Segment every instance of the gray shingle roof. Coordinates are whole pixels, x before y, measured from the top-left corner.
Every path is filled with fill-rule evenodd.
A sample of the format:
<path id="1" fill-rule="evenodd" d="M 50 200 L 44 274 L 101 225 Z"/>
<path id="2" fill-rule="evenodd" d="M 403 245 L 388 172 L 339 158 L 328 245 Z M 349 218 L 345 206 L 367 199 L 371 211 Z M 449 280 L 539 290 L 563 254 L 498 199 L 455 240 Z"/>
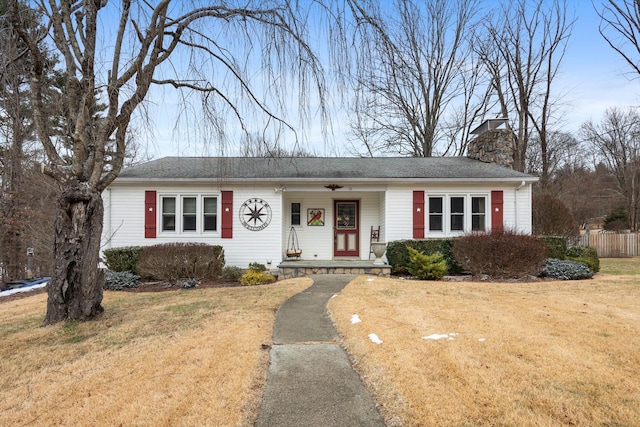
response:
<path id="1" fill-rule="evenodd" d="M 536 181 L 536 177 L 501 166 L 463 157 L 399 158 L 284 158 L 277 159 L 263 158 L 211 157 L 166 157 L 123 169 L 116 182 L 146 181 L 153 180 L 201 180 L 212 179 L 230 181 L 294 181 L 317 180 L 373 181 L 430 180 L 477 180 Z"/>

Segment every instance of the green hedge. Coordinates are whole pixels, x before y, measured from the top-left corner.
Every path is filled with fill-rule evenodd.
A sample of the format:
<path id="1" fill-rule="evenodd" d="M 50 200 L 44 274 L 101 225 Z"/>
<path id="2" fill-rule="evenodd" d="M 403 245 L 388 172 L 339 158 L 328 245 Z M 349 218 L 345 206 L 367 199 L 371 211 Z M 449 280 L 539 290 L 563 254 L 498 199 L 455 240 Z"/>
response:
<path id="1" fill-rule="evenodd" d="M 104 262 L 108 269 L 115 272 L 129 272 L 137 274 L 137 265 L 142 247 L 136 246 L 129 246 L 127 247 L 122 247 L 107 249 L 103 251 Z"/>
<path id="2" fill-rule="evenodd" d="M 539 238 L 544 242 L 547 250 L 547 258 L 551 258 L 563 260 L 566 259 L 567 253 L 567 241 L 565 237 L 561 236 L 540 236 Z"/>
<path id="3" fill-rule="evenodd" d="M 593 273 L 599 272 L 600 265 L 599 262 L 599 257 L 595 248 L 582 246 L 571 246 L 567 248 L 566 259 L 579 262 L 585 263 Z"/>
<path id="4" fill-rule="evenodd" d="M 440 253 L 446 262 L 449 269 L 449 274 L 459 274 L 463 272 L 462 268 L 455 260 L 453 256 L 453 239 L 447 238 L 448 239 L 402 240 L 388 242 L 386 250 L 386 257 L 389 264 L 395 274 L 408 274 L 411 263 L 410 256 L 407 247 L 410 247 L 427 255 L 432 255 L 436 253 Z"/>

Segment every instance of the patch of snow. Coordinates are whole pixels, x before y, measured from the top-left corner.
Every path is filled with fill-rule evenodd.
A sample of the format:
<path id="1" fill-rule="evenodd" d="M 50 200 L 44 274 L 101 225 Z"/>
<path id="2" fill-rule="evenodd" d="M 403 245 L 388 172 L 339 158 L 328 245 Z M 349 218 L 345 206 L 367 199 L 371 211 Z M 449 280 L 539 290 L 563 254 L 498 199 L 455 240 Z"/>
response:
<path id="1" fill-rule="evenodd" d="M 370 333 L 368 336 L 371 341 L 376 344 L 378 344 L 378 345 L 383 343 L 383 341 L 379 339 L 379 337 L 374 333 Z"/>
<path id="2" fill-rule="evenodd" d="M 353 314 L 351 318 L 351 323 L 353 324 L 360 323 L 361 321 L 361 320 L 357 314 Z"/>
<path id="3" fill-rule="evenodd" d="M 423 338 L 421 339 L 428 340 L 438 340 L 446 338 L 450 338 L 448 334 L 432 334 L 430 335 L 421 337 Z"/>
<path id="4" fill-rule="evenodd" d="M 484 338 L 479 338 L 478 340 L 479 342 L 483 342 L 487 340 Z"/>
<path id="5" fill-rule="evenodd" d="M 369 278 L 368 277 L 367 282 L 371 282 L 375 280 L 373 278 Z"/>
<path id="6" fill-rule="evenodd" d="M 422 339 L 427 340 L 438 340 L 443 339 L 454 340 L 454 338 L 458 336 L 458 333 L 453 332 L 455 333 L 443 334 L 432 334 L 427 336 L 423 336 Z"/>
<path id="7" fill-rule="evenodd" d="M 4 291 L 0 291 L 0 297 L 7 296 L 18 293 L 28 292 L 37 289 L 47 287 L 45 286 L 49 283 L 48 282 L 44 282 L 42 283 L 26 287 L 18 288 Z"/>

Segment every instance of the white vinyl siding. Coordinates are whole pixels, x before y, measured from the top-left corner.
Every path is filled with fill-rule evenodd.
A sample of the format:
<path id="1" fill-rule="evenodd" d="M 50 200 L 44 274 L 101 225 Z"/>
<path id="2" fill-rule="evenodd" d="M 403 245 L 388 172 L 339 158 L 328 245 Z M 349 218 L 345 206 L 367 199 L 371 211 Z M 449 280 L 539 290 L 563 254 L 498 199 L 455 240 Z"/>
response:
<path id="1" fill-rule="evenodd" d="M 282 257 L 283 250 L 281 245 L 282 227 L 281 196 L 274 194 L 272 185 L 256 187 L 252 186 L 225 188 L 209 185 L 188 185 L 188 193 L 185 186 L 169 185 L 153 185 L 116 185 L 109 188 L 109 204 L 105 206 L 105 211 L 109 209 L 109 215 L 105 215 L 105 220 L 110 219 L 110 224 L 105 224 L 103 236 L 103 249 L 128 246 L 139 246 L 160 244 L 172 242 L 184 242 L 203 243 L 223 246 L 226 265 L 247 268 L 251 262 L 258 262 L 266 265 L 270 260 L 272 268 L 277 266 Z M 269 202 L 272 212 L 272 220 L 269 226 L 263 230 L 256 232 L 248 230 L 241 225 L 238 212 L 241 205 L 247 200 L 257 197 Z M 157 238 L 144 238 L 144 198 L 145 190 L 157 191 Z M 222 239 L 220 234 L 221 226 L 221 204 L 220 190 L 233 190 L 233 239 Z M 198 196 L 198 205 L 197 232 L 182 232 L 180 198 L 183 196 Z M 176 197 L 176 232 L 162 232 L 162 200 L 163 196 Z M 208 197 L 216 198 L 215 226 L 216 230 L 203 229 L 203 224 L 206 224 L 205 215 L 214 215 L 214 212 L 203 208 L 211 203 L 203 201 Z"/>
<path id="2" fill-rule="evenodd" d="M 464 185 L 442 184 L 418 187 L 407 185 L 390 185 L 385 195 L 386 231 L 385 239 L 387 242 L 413 238 L 413 190 L 420 190 L 425 192 L 425 238 L 435 238 L 460 235 L 475 229 L 484 223 L 486 232 L 491 229 L 491 191 L 498 190 L 503 190 L 503 224 L 506 229 L 512 229 L 522 233 L 531 233 L 531 183 L 517 190 L 518 184 L 478 185 Z M 464 232 L 452 231 L 449 223 L 450 215 L 450 204 L 449 200 L 451 196 L 455 197 L 460 196 L 465 198 L 465 213 Z M 444 220 L 442 231 L 430 230 L 429 209 L 429 197 L 438 198 L 443 198 L 443 216 Z M 484 220 L 482 216 L 481 203 L 484 203 Z M 479 212 L 474 211 L 474 204 L 478 206 Z M 477 198 L 485 199 L 478 203 Z"/>
<path id="3" fill-rule="evenodd" d="M 311 260 L 333 260 L 334 231 L 334 200 L 345 200 L 350 201 L 357 200 L 359 204 L 359 259 L 368 259 L 371 227 L 381 225 L 379 211 L 380 199 L 384 194 L 378 191 L 364 192 L 352 191 L 348 193 L 341 192 L 313 191 L 302 191 L 288 190 L 285 194 L 287 211 L 284 216 L 282 243 L 284 249 L 287 249 L 291 225 L 291 207 L 292 201 L 301 203 L 302 224 L 295 227 L 299 245 L 302 250 L 302 259 Z M 309 209 L 314 209 L 325 208 L 325 219 L 324 226 L 315 226 L 307 225 L 306 217 Z"/>
<path id="4" fill-rule="evenodd" d="M 449 224 L 449 197 L 464 197 L 465 233 L 484 223 L 487 230 L 491 228 L 491 191 L 502 190 L 504 200 L 503 209 L 504 227 L 524 233 L 531 233 L 531 183 L 517 189 L 520 183 L 468 184 L 403 184 L 355 185 L 334 191 L 308 184 L 288 184 L 285 192 L 274 191 L 281 183 L 245 184 L 224 185 L 217 182 L 203 183 L 150 183 L 142 184 L 116 183 L 104 192 L 105 218 L 103 237 L 103 249 L 127 246 L 153 245 L 171 242 L 199 242 L 223 246 L 227 265 L 247 268 L 251 262 L 259 262 L 275 268 L 283 258 L 292 221 L 291 203 L 300 203 L 300 224 L 296 229 L 303 260 L 333 260 L 333 212 L 334 200 L 358 200 L 360 204 L 359 258 L 368 260 L 370 228 L 381 225 L 381 240 L 387 242 L 413 238 L 413 190 L 425 191 L 425 238 L 433 238 L 461 235 L 461 232 L 451 232 Z M 259 198 L 268 203 L 272 211 L 272 219 L 268 227 L 259 231 L 248 230 L 240 223 L 239 210 L 242 204 L 253 198 Z M 156 192 L 157 238 L 145 238 L 145 190 Z M 233 191 L 232 239 L 221 239 L 222 216 L 220 193 L 224 191 Z M 430 232 L 429 227 L 429 197 L 442 197 L 443 230 Z M 196 231 L 182 232 L 184 220 L 182 206 L 184 197 L 196 197 Z M 308 226 L 306 222 L 307 210 L 325 208 L 325 226 Z M 175 218 L 163 219 L 163 197 L 175 199 Z M 167 222 L 174 221 L 174 231 L 162 231 L 163 221 Z"/>

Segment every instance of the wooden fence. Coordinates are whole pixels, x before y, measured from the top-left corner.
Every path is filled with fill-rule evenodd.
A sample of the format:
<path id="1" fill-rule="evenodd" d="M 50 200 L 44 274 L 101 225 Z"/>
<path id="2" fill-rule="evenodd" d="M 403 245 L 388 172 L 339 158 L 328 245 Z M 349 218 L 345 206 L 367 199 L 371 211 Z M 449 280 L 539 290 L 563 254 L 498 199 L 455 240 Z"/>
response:
<path id="1" fill-rule="evenodd" d="M 587 234 L 580 236 L 580 245 L 593 247 L 597 250 L 598 256 L 603 258 L 630 257 L 640 256 L 640 233 L 625 233 L 621 234 L 615 233 L 597 233 L 595 234 Z"/>

